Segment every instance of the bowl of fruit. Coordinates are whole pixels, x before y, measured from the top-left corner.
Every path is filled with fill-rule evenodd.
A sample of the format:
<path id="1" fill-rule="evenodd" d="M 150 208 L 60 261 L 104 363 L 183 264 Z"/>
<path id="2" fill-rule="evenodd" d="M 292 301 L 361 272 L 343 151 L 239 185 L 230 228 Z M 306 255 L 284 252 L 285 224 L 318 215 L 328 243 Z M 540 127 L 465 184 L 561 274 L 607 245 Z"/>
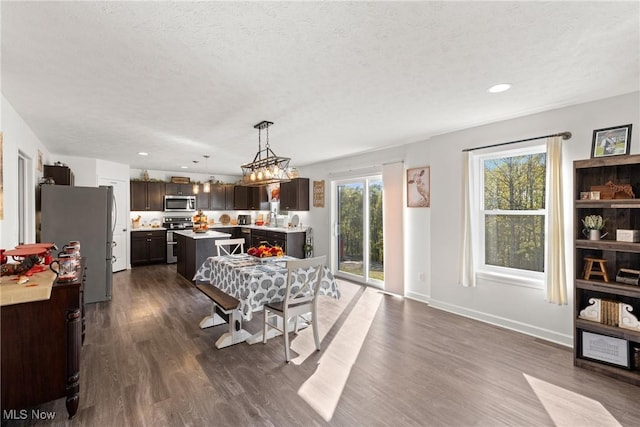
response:
<path id="1" fill-rule="evenodd" d="M 283 250 L 280 246 L 274 245 L 276 246 L 261 245 L 259 246 L 251 247 L 247 250 L 247 254 L 259 258 L 281 257 L 285 254 Z"/>

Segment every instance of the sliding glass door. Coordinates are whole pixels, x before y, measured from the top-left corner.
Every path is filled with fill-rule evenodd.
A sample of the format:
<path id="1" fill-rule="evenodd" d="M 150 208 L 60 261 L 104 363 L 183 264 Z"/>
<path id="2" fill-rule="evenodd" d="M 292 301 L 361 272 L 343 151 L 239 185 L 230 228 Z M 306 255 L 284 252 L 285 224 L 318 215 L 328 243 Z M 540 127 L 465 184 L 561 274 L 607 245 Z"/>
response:
<path id="1" fill-rule="evenodd" d="M 380 175 L 372 176 L 335 182 L 335 202 L 336 210 L 335 215 L 336 233 L 334 253 L 337 257 L 337 275 L 356 281 L 367 283 L 382 287 L 384 283 L 384 260 L 383 255 L 384 243 L 383 234 L 382 179 Z"/>

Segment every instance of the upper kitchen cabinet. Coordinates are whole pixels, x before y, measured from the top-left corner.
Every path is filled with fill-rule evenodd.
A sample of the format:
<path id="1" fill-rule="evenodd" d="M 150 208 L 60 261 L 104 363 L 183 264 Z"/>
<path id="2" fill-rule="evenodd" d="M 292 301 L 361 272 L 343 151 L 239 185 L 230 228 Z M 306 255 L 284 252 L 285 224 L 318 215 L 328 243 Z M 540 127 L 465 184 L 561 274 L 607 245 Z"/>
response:
<path id="1" fill-rule="evenodd" d="M 234 188 L 234 209 L 239 210 L 269 210 L 269 205 L 267 195 L 264 187 L 252 187 L 236 185 Z"/>
<path id="2" fill-rule="evenodd" d="M 211 210 L 234 210 L 234 185 L 212 184 L 210 187 L 210 192 L 204 192 L 204 184 L 198 184 L 199 190 L 196 196 L 196 209 Z"/>
<path id="3" fill-rule="evenodd" d="M 234 193 L 235 193 L 233 185 L 223 185 L 218 184 L 214 185 L 211 185 L 210 200 L 210 210 L 234 210 Z"/>
<path id="4" fill-rule="evenodd" d="M 165 190 L 167 195 L 195 195 L 193 187 L 194 187 L 194 184 L 184 184 L 170 183 L 166 183 Z"/>
<path id="5" fill-rule="evenodd" d="M 74 185 L 74 175 L 68 166 L 56 165 L 44 165 L 43 174 L 43 178 L 53 178 L 55 185 Z"/>
<path id="6" fill-rule="evenodd" d="M 198 191 L 195 195 L 196 199 L 196 209 L 203 210 L 209 210 L 210 206 L 210 193 L 204 192 L 204 184 L 198 184 Z"/>
<path id="7" fill-rule="evenodd" d="M 295 178 L 288 182 L 282 182 L 280 185 L 280 209 L 288 211 L 309 211 L 309 178 Z"/>
<path id="8" fill-rule="evenodd" d="M 165 182 L 130 181 L 130 201 L 131 211 L 162 211 L 164 208 Z"/>

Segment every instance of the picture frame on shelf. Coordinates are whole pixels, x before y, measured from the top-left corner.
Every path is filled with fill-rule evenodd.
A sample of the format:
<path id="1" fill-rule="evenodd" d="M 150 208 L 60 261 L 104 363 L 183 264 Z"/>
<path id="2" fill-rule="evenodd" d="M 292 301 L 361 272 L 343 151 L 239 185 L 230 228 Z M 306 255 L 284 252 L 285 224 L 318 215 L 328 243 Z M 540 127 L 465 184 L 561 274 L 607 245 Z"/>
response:
<path id="1" fill-rule="evenodd" d="M 581 340 L 582 341 L 581 350 L 582 357 L 607 363 L 616 366 L 628 369 L 632 368 L 631 364 L 629 346 L 629 341 L 622 339 L 599 334 L 586 331 L 582 331 Z"/>
<path id="2" fill-rule="evenodd" d="M 407 169 L 407 207 L 430 207 L 430 167 L 428 166 L 415 168 Z"/>
<path id="3" fill-rule="evenodd" d="M 621 155 L 629 155 L 630 151 L 630 147 L 632 124 L 625 125 L 617 126 L 600 129 L 593 130 L 593 136 L 591 154 L 591 158 L 597 158 Z"/>

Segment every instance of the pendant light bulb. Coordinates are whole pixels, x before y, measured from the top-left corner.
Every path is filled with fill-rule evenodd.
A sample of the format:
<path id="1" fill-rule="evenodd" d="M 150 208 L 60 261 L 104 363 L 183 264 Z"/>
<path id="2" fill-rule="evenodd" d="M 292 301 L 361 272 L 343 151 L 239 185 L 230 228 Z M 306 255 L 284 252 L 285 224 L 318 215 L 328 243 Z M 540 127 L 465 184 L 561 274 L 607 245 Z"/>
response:
<path id="1" fill-rule="evenodd" d="M 255 181 L 256 179 L 256 175 L 254 171 L 252 171 L 250 175 L 250 179 L 251 181 Z"/>
<path id="2" fill-rule="evenodd" d="M 210 185 L 210 181 L 206 181 L 204 184 L 203 188 L 203 192 L 205 193 L 209 193 L 211 190 Z"/>

